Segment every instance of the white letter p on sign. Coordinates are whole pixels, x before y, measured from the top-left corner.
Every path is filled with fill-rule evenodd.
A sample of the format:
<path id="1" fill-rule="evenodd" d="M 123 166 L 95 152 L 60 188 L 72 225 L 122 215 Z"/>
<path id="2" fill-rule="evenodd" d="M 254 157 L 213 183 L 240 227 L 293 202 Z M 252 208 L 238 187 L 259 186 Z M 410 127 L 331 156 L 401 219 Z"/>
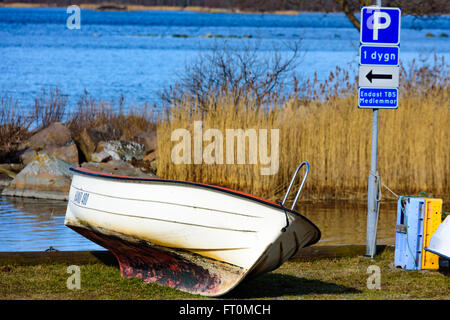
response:
<path id="1" fill-rule="evenodd" d="M 378 30 L 380 29 L 384 29 L 388 28 L 391 23 L 391 19 L 388 13 L 385 12 L 375 11 L 373 17 L 374 18 L 373 25 L 373 40 L 378 40 Z M 381 23 L 381 18 L 385 19 L 385 23 Z"/>

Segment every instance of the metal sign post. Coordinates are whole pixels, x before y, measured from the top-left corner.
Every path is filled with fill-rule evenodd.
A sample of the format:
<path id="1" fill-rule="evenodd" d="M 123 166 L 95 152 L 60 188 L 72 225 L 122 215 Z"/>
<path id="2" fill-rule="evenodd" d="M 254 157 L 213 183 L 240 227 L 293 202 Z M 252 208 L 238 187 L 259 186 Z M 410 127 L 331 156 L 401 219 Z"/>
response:
<path id="1" fill-rule="evenodd" d="M 372 131 L 371 166 L 368 182 L 368 204 L 366 250 L 366 255 L 372 257 L 376 254 L 376 242 L 379 207 L 380 178 L 377 168 L 378 122 L 378 112 L 380 108 L 387 109 L 398 109 L 399 48 L 400 38 L 400 22 L 401 16 L 399 8 L 381 8 L 381 0 L 376 0 L 376 7 L 362 7 L 361 12 L 359 84 L 358 95 L 358 108 L 373 108 Z"/>
<path id="2" fill-rule="evenodd" d="M 369 174 L 368 183 L 368 208 L 367 225 L 366 248 L 366 255 L 373 257 L 376 253 L 376 241 L 378 218 L 379 209 L 378 196 L 377 180 L 379 175 L 377 169 L 377 155 L 378 133 L 378 109 L 373 109 L 372 130 L 372 139 L 371 162 L 371 169 Z"/>

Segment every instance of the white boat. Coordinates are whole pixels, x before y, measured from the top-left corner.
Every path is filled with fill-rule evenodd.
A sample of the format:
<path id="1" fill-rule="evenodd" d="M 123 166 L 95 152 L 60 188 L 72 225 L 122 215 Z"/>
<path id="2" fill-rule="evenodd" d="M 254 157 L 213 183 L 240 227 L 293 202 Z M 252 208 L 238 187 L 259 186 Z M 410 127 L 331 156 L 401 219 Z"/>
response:
<path id="1" fill-rule="evenodd" d="M 246 277 L 258 275 L 275 269 L 294 255 L 298 249 L 316 243 L 320 238 L 320 231 L 311 221 L 293 210 L 309 171 L 309 163 L 303 162 L 297 169 L 282 203 L 280 204 L 247 194 L 221 187 L 191 182 L 146 178 L 138 178 L 112 175 L 90 171 L 82 168 L 72 169 L 74 173 L 65 220 L 65 225 L 112 252 L 118 260 L 122 277 L 141 277 L 145 282 L 154 282 L 192 293 L 210 296 L 219 296 L 231 290 Z M 284 206 L 298 172 L 306 164 L 306 173 L 290 210 Z"/>
<path id="2" fill-rule="evenodd" d="M 439 226 L 435 232 L 431 237 L 428 247 L 424 249 L 436 254 L 446 259 L 450 259 L 450 217 L 447 217 Z"/>

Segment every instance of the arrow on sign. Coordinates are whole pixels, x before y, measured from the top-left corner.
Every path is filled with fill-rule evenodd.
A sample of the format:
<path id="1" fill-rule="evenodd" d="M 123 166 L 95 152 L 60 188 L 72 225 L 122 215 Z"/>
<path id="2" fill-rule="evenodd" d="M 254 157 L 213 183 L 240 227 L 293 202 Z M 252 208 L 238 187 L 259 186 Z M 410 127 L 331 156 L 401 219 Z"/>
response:
<path id="1" fill-rule="evenodd" d="M 359 87 L 385 88 L 398 88 L 399 84 L 399 66 L 380 66 L 364 65 L 360 65 L 359 70 Z"/>
<path id="2" fill-rule="evenodd" d="M 373 74 L 372 70 L 370 70 L 370 71 L 366 76 L 366 77 L 372 84 L 372 79 L 392 79 L 392 74 Z"/>

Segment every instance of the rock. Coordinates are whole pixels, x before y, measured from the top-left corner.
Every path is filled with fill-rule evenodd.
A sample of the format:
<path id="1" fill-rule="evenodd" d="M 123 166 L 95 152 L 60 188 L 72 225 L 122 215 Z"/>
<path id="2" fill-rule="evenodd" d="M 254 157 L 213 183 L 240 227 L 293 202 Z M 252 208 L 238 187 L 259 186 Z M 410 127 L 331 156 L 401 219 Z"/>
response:
<path id="1" fill-rule="evenodd" d="M 39 154 L 47 154 L 64 161 L 72 164 L 76 166 L 78 166 L 78 150 L 74 142 L 72 141 L 73 142 L 69 144 L 64 146 L 56 146 L 48 147 L 41 151 L 39 151 Z"/>
<path id="2" fill-rule="evenodd" d="M 72 141 L 68 145 L 58 146 L 49 146 L 40 151 L 37 151 L 31 148 L 25 150 L 18 155 L 24 165 L 26 165 L 33 161 L 37 154 L 47 154 L 55 157 L 59 159 L 73 164 L 78 166 L 78 150 L 74 142 Z"/>
<path id="3" fill-rule="evenodd" d="M 83 163 L 81 166 L 86 169 L 94 171 L 99 172 L 117 175 L 135 177 L 143 177 L 156 178 L 158 177 L 150 173 L 145 173 L 138 168 L 133 167 L 132 165 L 126 162 L 118 160 L 112 160 L 106 163 L 99 163 L 91 162 Z"/>
<path id="4" fill-rule="evenodd" d="M 112 158 L 110 154 L 104 151 L 100 151 L 102 152 L 98 152 L 91 155 L 91 161 L 94 162 L 107 162 L 111 160 L 112 160 Z"/>
<path id="5" fill-rule="evenodd" d="M 157 160 L 155 160 L 150 163 L 150 168 L 152 171 L 153 172 L 156 174 L 157 172 Z"/>
<path id="6" fill-rule="evenodd" d="M 55 122 L 44 128 L 35 134 L 19 147 L 19 150 L 24 150 L 19 153 L 19 157 L 22 163 L 26 165 L 33 161 L 37 154 L 48 154 L 65 161 L 73 164 L 78 165 L 78 150 L 71 136 L 70 130 L 61 123 L 59 122 Z"/>
<path id="7" fill-rule="evenodd" d="M 135 141 L 143 145 L 144 145 L 144 153 L 147 154 L 152 152 L 157 149 L 157 135 L 155 132 L 147 133 L 149 132 L 144 132 L 136 135 L 134 138 Z"/>
<path id="8" fill-rule="evenodd" d="M 69 163 L 49 155 L 45 154 L 38 154 L 33 161 L 28 164 L 22 171 L 20 171 L 7 187 L 3 190 L 2 195 L 9 196 L 15 196 L 63 200 L 68 200 L 71 181 L 73 173 L 69 170 L 73 166 Z"/>
<path id="9" fill-rule="evenodd" d="M 6 168 L 4 168 L 0 167 L 0 174 L 2 174 L 7 176 L 13 179 L 16 175 L 16 173 Z"/>
<path id="10" fill-rule="evenodd" d="M 122 134 L 121 130 L 112 126 L 112 125 L 107 124 L 93 128 L 87 129 L 85 128 L 78 137 L 75 138 L 78 145 L 86 160 L 91 161 L 92 154 L 96 152 L 97 146 L 100 141 L 104 141 L 113 140 L 119 139 Z"/>
<path id="11" fill-rule="evenodd" d="M 142 159 L 142 160 L 146 161 L 151 162 L 155 160 L 156 160 L 158 153 L 158 151 L 156 150 L 150 153 Z"/>
<path id="12" fill-rule="evenodd" d="M 0 174 L 2 174 L 6 175 L 12 179 L 15 177 L 17 173 L 21 171 L 24 167 L 24 166 L 20 164 L 11 163 L 7 163 L 5 164 L 0 164 Z"/>
<path id="13" fill-rule="evenodd" d="M 88 130 L 84 129 L 81 133 L 79 137 L 76 138 L 77 143 L 82 153 L 87 161 L 91 161 L 91 154 L 95 152 L 96 146 L 98 141 L 96 142 L 93 137 L 90 136 Z"/>
<path id="14" fill-rule="evenodd" d="M 156 160 L 151 161 L 145 161 L 143 158 L 142 160 L 133 159 L 127 163 L 130 163 L 133 167 L 138 168 L 143 172 L 145 173 L 156 174 L 157 170 L 156 169 Z"/>
<path id="15" fill-rule="evenodd" d="M 9 164 L 0 164 L 0 191 L 9 185 L 12 180 L 14 179 L 17 174 L 23 167 L 23 165 L 19 164 L 11 164 L 7 163 Z"/>
<path id="16" fill-rule="evenodd" d="M 37 153 L 34 149 L 30 148 L 27 149 L 19 153 L 19 158 L 24 165 L 26 165 L 30 163 L 34 159 L 37 154 Z"/>
<path id="17" fill-rule="evenodd" d="M 129 161 L 134 158 L 139 159 L 143 159 L 144 146 L 138 143 L 131 141 L 112 140 L 114 141 L 101 141 L 98 145 L 96 151 L 99 152 L 105 152 L 111 155 L 112 159 L 117 160 Z"/>
<path id="18" fill-rule="evenodd" d="M 20 144 L 19 150 L 22 150 L 30 148 L 37 150 L 41 150 L 46 147 L 53 146 L 61 146 L 70 144 L 72 141 L 70 130 L 63 125 L 62 123 L 58 122 L 54 122 L 45 128 L 41 130 L 32 136 L 25 142 L 21 146 Z"/>
<path id="19" fill-rule="evenodd" d="M 13 179 L 8 175 L 4 173 L 0 173 L 0 191 L 4 188 L 8 186 Z"/>

